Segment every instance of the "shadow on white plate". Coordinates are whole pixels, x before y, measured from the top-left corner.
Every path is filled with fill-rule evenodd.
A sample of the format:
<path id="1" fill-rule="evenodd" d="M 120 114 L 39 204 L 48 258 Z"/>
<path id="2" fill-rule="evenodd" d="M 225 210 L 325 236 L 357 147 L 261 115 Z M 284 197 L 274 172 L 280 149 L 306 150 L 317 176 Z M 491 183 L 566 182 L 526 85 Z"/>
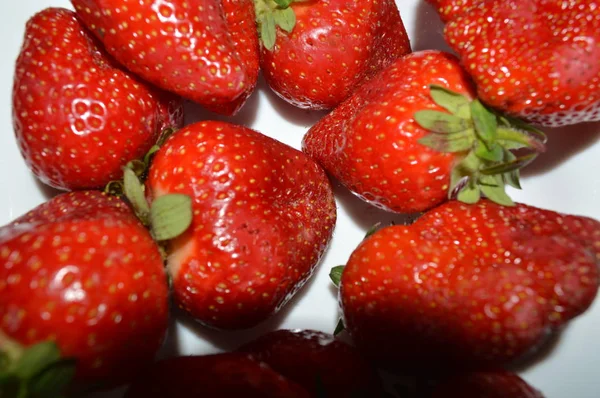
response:
<path id="1" fill-rule="evenodd" d="M 542 128 L 548 137 L 548 141 L 546 145 L 546 152 L 542 154 L 532 163 L 521 171 L 524 176 L 532 176 L 542 174 L 555 168 L 566 162 L 571 158 L 600 141 L 600 122 L 594 123 L 586 123 L 558 128 Z"/>
<path id="2" fill-rule="evenodd" d="M 252 127 L 256 121 L 263 95 L 279 117 L 283 118 L 287 122 L 299 127 L 310 128 L 328 113 L 324 111 L 313 111 L 300 109 L 288 103 L 276 95 L 269 87 L 261 73 L 255 90 L 239 112 L 235 115 L 231 117 L 221 115 L 208 111 L 200 106 L 189 101 L 185 101 L 185 121 L 186 125 L 203 120 L 218 120 L 253 128 Z M 272 135 L 276 131 L 260 131 L 268 135 Z M 274 125 L 272 129 L 277 128 Z"/>

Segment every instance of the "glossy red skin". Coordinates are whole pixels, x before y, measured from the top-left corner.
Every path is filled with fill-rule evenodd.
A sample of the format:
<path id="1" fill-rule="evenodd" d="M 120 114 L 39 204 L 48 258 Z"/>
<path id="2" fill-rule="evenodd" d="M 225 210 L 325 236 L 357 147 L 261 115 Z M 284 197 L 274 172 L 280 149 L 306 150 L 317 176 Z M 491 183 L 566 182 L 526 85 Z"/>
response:
<path id="1" fill-rule="evenodd" d="M 15 132 L 20 150 L 28 166 L 42 182 L 62 190 L 99 188 L 122 175 L 122 167 L 129 161 L 143 156 L 155 142 L 163 128 L 181 125 L 183 116 L 180 100 L 147 85 L 116 65 L 98 45 L 91 34 L 81 25 L 72 11 L 59 8 L 49 8 L 33 16 L 27 24 L 23 46 L 17 61 L 13 91 L 13 119 Z"/>
<path id="2" fill-rule="evenodd" d="M 261 57 L 261 67 L 268 84 L 279 96 L 297 107 L 309 109 L 331 109 L 347 98 L 360 82 L 374 75 L 397 58 L 411 51 L 409 40 L 395 2 L 391 0 L 376 1 L 372 0 L 361 1 L 355 0 L 322 0 L 318 1 L 291 3 L 297 19 L 295 29 L 290 34 L 278 28 L 274 50 L 270 51 L 263 47 Z"/>
<path id="3" fill-rule="evenodd" d="M 216 328 L 233 329 L 250 327 L 273 315 L 296 293 L 313 273 L 330 240 L 336 219 L 336 209 L 331 186 L 324 172 L 310 159 L 300 152 L 264 135 L 244 127 L 221 122 L 208 121 L 190 125 L 174 134 L 154 157 L 147 184 L 149 196 L 154 198 L 170 193 L 184 193 L 193 197 L 194 220 L 188 231 L 173 241 L 173 252 L 168 259 L 176 303 L 201 322 Z"/>
<path id="4" fill-rule="evenodd" d="M 477 84 L 479 98 L 493 107 L 538 124 L 553 127 L 600 120 L 600 10 L 596 1 L 588 0 L 574 0 L 567 2 L 555 0 L 512 0 L 508 1 L 460 0 L 441 1 L 437 0 L 442 19 L 447 21 L 445 36 L 447 41 L 460 57 L 462 62 Z"/>
<path id="5" fill-rule="evenodd" d="M 413 53 L 399 59 L 359 89 L 347 100 L 309 130 L 303 140 L 303 150 L 359 197 L 375 206 L 394 212 L 409 213 L 427 210 L 447 200 L 451 171 L 457 155 L 438 152 L 420 144 L 418 140 L 429 133 L 415 122 L 413 116 L 417 110 L 443 110 L 429 97 L 429 85 L 437 84 L 471 97 L 473 89 L 469 80 L 453 55 L 437 51 L 423 51 Z"/>
<path id="6" fill-rule="evenodd" d="M 312 330 L 278 330 L 264 335 L 240 347 L 238 351 L 249 353 L 257 360 L 268 364 L 271 368 L 300 385 L 313 395 L 320 393 L 328 397 L 335 398 L 349 397 L 361 393 L 376 397 L 382 396 L 383 392 L 378 376 L 372 366 L 352 347 L 329 334 Z M 318 391 L 319 383 L 323 390 Z"/>
<path id="7" fill-rule="evenodd" d="M 541 392 L 530 385 L 517 375 L 513 373 L 505 371 L 492 371 L 486 372 L 466 373 L 452 376 L 438 385 L 430 398 L 509 398 L 544 398 Z"/>
<path id="8" fill-rule="evenodd" d="M 231 116 L 240 109 L 255 88 L 259 69 L 259 48 L 253 1 L 247 0 L 71 0 L 82 20 L 104 44 L 108 52 L 131 71 L 148 81 L 168 91 L 173 92 L 198 103 L 212 111 Z"/>
<path id="9" fill-rule="evenodd" d="M 203 356 L 187 356 L 171 358 L 157 362 L 142 376 L 134 382 L 126 393 L 124 398 L 148 398 L 181 397 L 194 398 L 217 397 L 280 398 L 307 398 L 311 396 L 299 386 L 274 371 L 265 364 L 251 359 L 248 355 L 240 353 L 225 353 Z"/>
<path id="10" fill-rule="evenodd" d="M 483 199 L 478 205 L 467 205 L 455 201 L 449 202 L 427 213 L 411 226 L 396 226 L 382 229 L 363 242 L 352 254 L 341 280 L 340 297 L 346 327 L 355 342 L 364 352 L 385 363 L 414 368 L 482 369 L 507 365 L 534 351 L 549 334 L 589 308 L 596 295 L 599 281 L 600 251 L 600 222 L 591 219 L 564 215 L 523 205 L 506 208 Z"/>
<path id="11" fill-rule="evenodd" d="M 437 9 L 440 17 L 442 21 L 446 22 L 451 19 L 457 14 L 461 14 L 469 10 L 477 5 L 486 1 L 487 0 L 427 0 L 433 7 Z"/>
<path id="12" fill-rule="evenodd" d="M 144 365 L 153 359 L 164 338 L 168 324 L 167 281 L 160 253 L 150 236 L 124 202 L 95 191 L 80 191 L 60 195 L 0 229 L 0 335 L 26 346 L 42 341 L 51 340 L 56 342 L 63 356 L 77 358 L 77 379 L 85 383 L 107 382 L 114 384 L 126 381 Z"/>

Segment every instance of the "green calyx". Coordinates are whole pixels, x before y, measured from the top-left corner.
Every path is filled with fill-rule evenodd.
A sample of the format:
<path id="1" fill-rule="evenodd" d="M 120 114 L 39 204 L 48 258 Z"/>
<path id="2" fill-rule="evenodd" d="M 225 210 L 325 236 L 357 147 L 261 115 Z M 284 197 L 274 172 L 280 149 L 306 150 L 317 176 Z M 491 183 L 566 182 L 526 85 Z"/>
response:
<path id="1" fill-rule="evenodd" d="M 258 26 L 260 38 L 265 48 L 270 51 L 275 47 L 277 27 L 279 27 L 286 32 L 291 33 L 295 27 L 296 21 L 296 16 L 294 10 L 289 6 L 294 2 L 300 2 L 305 0 L 254 0 L 255 5 L 256 19 Z"/>
<path id="2" fill-rule="evenodd" d="M 431 132 L 419 140 L 419 143 L 439 152 L 461 154 L 460 160 L 453 169 L 448 194 L 451 198 L 455 193 L 458 200 L 467 203 L 476 203 L 483 195 L 494 202 L 512 207 L 514 203 L 505 191 L 506 184 L 520 190 L 519 170 L 534 160 L 540 152 L 545 150 L 546 137 L 544 133 L 518 120 L 497 113 L 489 109 L 477 99 L 473 100 L 440 86 L 431 85 L 430 94 L 435 103 L 447 111 L 424 110 L 414 113 L 415 122 Z M 513 151 L 518 149 L 521 153 L 517 156 Z"/>
<path id="3" fill-rule="evenodd" d="M 66 391 L 75 373 L 75 359 L 61 358 L 60 351 L 54 342 L 44 342 L 25 348 L 13 342 L 2 340 L 2 346 L 0 350 L 0 397 L 31 398 L 57 398 L 66 396 Z"/>
<path id="4" fill-rule="evenodd" d="M 193 218 L 192 201 L 189 196 L 182 194 L 169 194 L 156 198 L 150 206 L 146 198 L 144 183 L 147 177 L 151 162 L 154 155 L 170 136 L 174 133 L 175 129 L 165 129 L 157 142 L 141 160 L 134 160 L 125 165 L 123 179 L 109 183 L 105 188 L 105 192 L 117 196 L 126 198 L 140 220 L 150 231 L 156 241 L 161 242 L 173 239 L 185 232 L 191 224 Z"/>
<path id="5" fill-rule="evenodd" d="M 188 195 L 180 194 L 170 194 L 158 197 L 149 206 L 145 193 L 145 187 L 141 182 L 132 169 L 126 167 L 124 171 L 124 194 L 136 213 L 138 217 L 145 226 L 149 228 L 154 239 L 159 242 L 173 239 L 185 232 L 191 224 L 193 218 L 192 201 Z"/>

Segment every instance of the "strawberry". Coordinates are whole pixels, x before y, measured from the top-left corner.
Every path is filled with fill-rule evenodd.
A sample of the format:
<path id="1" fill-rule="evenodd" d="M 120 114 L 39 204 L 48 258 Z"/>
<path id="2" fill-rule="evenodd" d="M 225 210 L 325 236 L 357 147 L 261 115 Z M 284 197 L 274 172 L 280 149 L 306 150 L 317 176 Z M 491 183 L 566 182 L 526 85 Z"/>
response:
<path id="1" fill-rule="evenodd" d="M 240 347 L 238 351 L 250 353 L 254 359 L 268 364 L 271 368 L 300 385 L 316 397 L 320 393 L 327 397 L 382 396 L 381 383 L 373 367 L 352 347 L 328 334 L 312 330 L 278 330 L 266 334 Z"/>
<path id="2" fill-rule="evenodd" d="M 126 393 L 124 398 L 157 398 L 183 396 L 191 398 L 218 397 L 232 397 L 241 396 L 249 398 L 294 398 L 298 397 L 307 398 L 311 396 L 299 386 L 274 371 L 265 364 L 251 359 L 248 355 L 240 353 L 224 353 L 202 356 L 175 357 L 157 362 L 143 375 L 133 383 Z"/>
<path id="3" fill-rule="evenodd" d="M 67 370 L 59 357 L 76 359 L 76 379 L 82 383 L 96 383 L 108 381 L 112 384 L 126 381 L 147 362 L 152 360 L 164 337 L 168 323 L 167 280 L 158 248 L 148 233 L 123 201 L 96 191 L 81 191 L 59 195 L 0 229 L 0 359 L 0 379 L 5 382 L 7 376 L 24 378 L 33 384 L 20 386 L 32 393 L 44 379 L 56 379 Z M 38 373 L 50 363 L 54 363 L 53 373 Z"/>
<path id="4" fill-rule="evenodd" d="M 369 0 L 365 1 L 327 0 L 299 2 L 290 0 L 256 0 L 257 18 L 260 27 L 262 40 L 261 67 L 268 84 L 280 97 L 298 107 L 310 109 L 331 109 L 344 100 L 361 81 L 372 76 L 400 56 L 410 52 L 410 43 L 394 0 Z"/>
<path id="5" fill-rule="evenodd" d="M 121 169 L 127 162 L 143 155 L 154 143 L 163 129 L 180 125 L 183 118 L 180 100 L 150 87 L 119 67 L 102 49 L 71 11 L 59 8 L 50 8 L 36 14 L 27 23 L 24 43 L 16 65 L 13 95 L 14 128 L 21 153 L 32 171 L 45 183 L 59 189 L 70 190 L 98 188 L 121 175 Z"/>
<path id="6" fill-rule="evenodd" d="M 194 215 L 191 228 L 171 242 L 168 266 L 173 281 L 174 297 L 179 306 L 203 323 L 216 328 L 230 329 L 251 327 L 278 311 L 299 290 L 313 272 L 331 237 L 336 218 L 336 208 L 331 186 L 324 172 L 303 153 L 250 129 L 223 122 L 207 121 L 187 126 L 172 135 L 154 157 L 146 184 L 151 203 L 170 193 L 187 195 L 192 198 Z"/>
<path id="7" fill-rule="evenodd" d="M 600 222 L 588 218 L 565 215 L 520 204 L 510 208 L 483 199 L 473 206 L 453 200 L 428 212 L 410 226 L 394 226 L 381 229 L 363 241 L 352 254 L 341 276 L 340 297 L 345 326 L 358 346 L 365 352 L 384 363 L 413 368 L 453 368 L 480 369 L 507 365 L 533 352 L 549 335 L 586 310 L 594 300 L 598 290 L 600 257 Z"/>
<path id="8" fill-rule="evenodd" d="M 531 386 L 516 374 L 505 371 L 490 371 L 486 372 L 479 372 L 454 375 L 438 385 L 433 393 L 432 398 L 539 398 L 544 398 L 540 391 Z"/>
<path id="9" fill-rule="evenodd" d="M 503 189 L 506 183 L 519 188 L 518 169 L 535 158 L 535 151 L 543 151 L 543 138 L 540 132 L 496 113 L 474 98 L 474 90 L 470 80 L 454 56 L 443 52 L 431 50 L 412 53 L 396 61 L 367 83 L 357 89 L 354 94 L 309 130 L 303 141 L 304 151 L 361 198 L 383 209 L 404 213 L 420 212 L 432 208 L 457 193 L 459 200 L 470 203 L 476 202 L 482 194 L 493 200 L 506 205 L 513 204 Z M 530 146 L 534 152 L 517 158 L 510 149 Z"/>
<path id="10" fill-rule="evenodd" d="M 21 153 L 34 174 L 47 184 L 62 190 L 99 188 L 122 173 L 121 168 L 126 163 L 143 155 L 154 143 L 163 129 L 178 126 L 184 121 L 180 100 L 150 87 L 116 65 L 81 24 L 73 12 L 59 8 L 49 8 L 33 16 L 27 23 L 24 42 L 16 66 L 13 94 L 13 114 L 14 128 Z"/>
<path id="11" fill-rule="evenodd" d="M 487 104 L 514 116 L 545 126 L 561 126 L 600 120 L 600 48 L 597 44 L 600 40 L 600 10 L 596 1 L 584 0 L 572 0 L 568 2 L 533 0 L 486 1 L 482 0 L 436 0 L 431 2 L 438 8 L 443 20 L 447 22 L 444 32 L 446 40 L 452 49 L 459 55 L 463 64 L 475 81 L 479 98 Z"/>
<path id="12" fill-rule="evenodd" d="M 212 111 L 231 116 L 239 110 L 253 91 L 257 82 L 259 66 L 259 47 L 252 0 L 176 0 L 162 1 L 84 0 L 71 0 L 79 16 L 104 44 L 108 52 L 131 71 L 148 81 L 168 91 L 176 93 L 197 103 Z"/>

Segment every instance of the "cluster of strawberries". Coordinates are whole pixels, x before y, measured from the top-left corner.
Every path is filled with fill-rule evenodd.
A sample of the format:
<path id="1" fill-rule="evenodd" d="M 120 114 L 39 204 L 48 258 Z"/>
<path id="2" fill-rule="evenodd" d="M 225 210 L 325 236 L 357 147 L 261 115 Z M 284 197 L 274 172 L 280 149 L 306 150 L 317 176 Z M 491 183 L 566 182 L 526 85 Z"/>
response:
<path id="1" fill-rule="evenodd" d="M 541 394 L 507 369 L 543 344 L 550 334 L 589 308 L 597 293 L 600 275 L 600 223 L 589 218 L 561 214 L 514 203 L 504 190 L 507 185 L 520 189 L 519 171 L 545 150 L 545 135 L 535 126 L 552 127 L 600 120 L 600 4 L 597 0 L 541 1 L 429 0 L 446 24 L 445 37 L 455 54 L 434 50 L 413 52 L 394 0 L 121 0 L 72 0 L 75 11 L 51 7 L 30 18 L 16 67 L 13 95 L 14 126 L 21 153 L 33 173 L 43 182 L 64 192 L 0 229 L 0 396 L 60 397 L 64 393 L 133 383 L 127 397 L 208 396 L 313 397 L 386 396 L 374 367 L 401 374 L 427 375 L 429 380 L 418 396 L 475 398 L 486 397 L 541 398 Z M 207 327 L 230 330 L 254 327 L 280 310 L 311 276 L 329 245 L 336 223 L 336 204 L 329 176 L 336 179 L 363 200 L 393 213 L 425 213 L 412 225 L 386 226 L 370 232 L 344 266 L 332 269 L 343 317 L 337 330 L 347 329 L 353 347 L 318 331 L 274 331 L 232 353 L 171 359 L 152 364 L 168 329 L 170 294 L 178 307 Z M 260 69 L 276 95 L 299 108 L 331 111 L 305 134 L 301 152 L 247 127 L 219 121 L 204 121 L 184 126 L 183 98 L 228 117 L 239 111 L 255 89 Z"/>

